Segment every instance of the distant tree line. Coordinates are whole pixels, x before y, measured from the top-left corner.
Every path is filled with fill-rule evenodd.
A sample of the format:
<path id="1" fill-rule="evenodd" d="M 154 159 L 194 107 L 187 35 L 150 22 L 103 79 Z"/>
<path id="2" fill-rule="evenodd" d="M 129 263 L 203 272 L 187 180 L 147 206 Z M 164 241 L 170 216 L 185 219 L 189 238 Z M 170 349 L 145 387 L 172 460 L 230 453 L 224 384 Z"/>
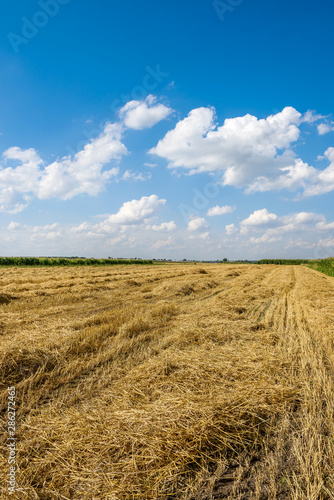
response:
<path id="1" fill-rule="evenodd" d="M 264 259 L 257 261 L 257 264 L 266 264 L 285 265 L 298 265 L 307 264 L 311 261 L 310 260 L 302 259 Z"/>
<path id="2" fill-rule="evenodd" d="M 42 257 L 0 257 L 0 266 L 90 266 L 109 265 L 130 264 L 134 264 L 138 265 L 143 264 L 153 264 L 153 260 L 129 259 L 104 259 L 84 258 Z"/>

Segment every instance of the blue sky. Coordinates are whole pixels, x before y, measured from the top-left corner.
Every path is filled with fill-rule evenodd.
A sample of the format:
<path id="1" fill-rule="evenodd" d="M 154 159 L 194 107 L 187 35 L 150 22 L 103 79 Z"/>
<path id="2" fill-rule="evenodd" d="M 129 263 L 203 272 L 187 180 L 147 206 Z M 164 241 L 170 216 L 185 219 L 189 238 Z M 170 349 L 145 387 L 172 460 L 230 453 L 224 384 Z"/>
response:
<path id="1" fill-rule="evenodd" d="M 312 1 L 216 0 L 161 0 L 125 1 L 121 2 L 77 0 L 15 0 L 1 4 L 0 91 L 0 255 L 71 255 L 157 258 L 238 259 L 272 257 L 326 257 L 334 254 L 333 193 L 334 189 L 333 44 L 332 25 L 334 6 L 331 0 Z"/>

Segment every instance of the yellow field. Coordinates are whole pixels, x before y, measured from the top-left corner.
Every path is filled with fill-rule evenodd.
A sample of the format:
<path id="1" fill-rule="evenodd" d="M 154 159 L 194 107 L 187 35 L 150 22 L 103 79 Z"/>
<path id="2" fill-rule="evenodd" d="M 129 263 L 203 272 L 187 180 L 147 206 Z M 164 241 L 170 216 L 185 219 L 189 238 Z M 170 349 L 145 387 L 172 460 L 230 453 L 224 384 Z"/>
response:
<path id="1" fill-rule="evenodd" d="M 174 500 L 245 499 L 334 499 L 334 279 L 301 266 L 207 265 L 188 264 L 135 267 L 0 269 L 0 355 L 2 426 L 0 468 L 1 498 L 38 499 Z M 8 493 L 7 404 L 8 386 L 16 387 L 17 491 L 12 497 Z"/>

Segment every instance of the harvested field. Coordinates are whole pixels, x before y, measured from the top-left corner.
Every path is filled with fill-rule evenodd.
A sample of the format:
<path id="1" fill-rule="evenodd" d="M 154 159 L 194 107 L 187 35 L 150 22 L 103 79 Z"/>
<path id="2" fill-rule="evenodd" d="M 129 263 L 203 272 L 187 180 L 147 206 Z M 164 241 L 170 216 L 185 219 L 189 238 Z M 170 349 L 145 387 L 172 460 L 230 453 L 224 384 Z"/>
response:
<path id="1" fill-rule="evenodd" d="M 334 500 L 334 279 L 302 266 L 245 265 L 187 265 L 67 268 L 1 269 L 0 294 L 1 455 L 0 460 L 1 499 L 8 499 L 7 386 L 16 387 L 17 492 L 10 498 L 52 500 L 60 499 L 153 500 L 265 499 Z"/>

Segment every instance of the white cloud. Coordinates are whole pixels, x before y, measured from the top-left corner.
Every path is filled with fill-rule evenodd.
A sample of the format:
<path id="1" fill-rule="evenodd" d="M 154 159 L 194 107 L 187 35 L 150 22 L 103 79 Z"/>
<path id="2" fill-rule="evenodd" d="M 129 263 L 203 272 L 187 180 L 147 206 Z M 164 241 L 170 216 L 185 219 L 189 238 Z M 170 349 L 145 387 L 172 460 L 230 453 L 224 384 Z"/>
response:
<path id="1" fill-rule="evenodd" d="M 226 233 L 229 235 L 232 235 L 238 232 L 238 228 L 236 227 L 234 223 L 230 224 L 225 226 Z"/>
<path id="2" fill-rule="evenodd" d="M 167 247 L 175 245 L 175 240 L 173 237 L 169 236 L 167 239 L 163 240 L 159 240 L 153 244 L 151 248 L 157 250 L 161 248 Z"/>
<path id="3" fill-rule="evenodd" d="M 11 147 L 4 152 L 3 155 L 5 159 L 14 160 L 19 160 L 23 164 L 27 164 L 38 165 L 43 163 L 37 152 L 32 148 L 25 150 L 20 149 L 22 148 L 16 147 Z"/>
<path id="4" fill-rule="evenodd" d="M 306 163 L 299 159 L 296 159 L 292 165 L 280 169 L 282 173 L 275 178 L 277 179 L 270 179 L 265 177 L 259 178 L 249 185 L 246 192 L 254 192 L 258 191 L 262 192 L 266 191 L 283 189 L 296 190 L 301 187 L 306 188 L 308 182 L 313 182 L 313 180 L 317 174 L 317 170 Z"/>
<path id="5" fill-rule="evenodd" d="M 317 170 L 315 175 L 313 176 L 312 183 L 308 186 L 306 188 L 304 192 L 304 196 L 311 196 L 324 194 L 334 190 L 334 148 L 331 147 L 326 150 L 325 155 L 331 163 L 327 168 L 322 171 Z"/>
<path id="6" fill-rule="evenodd" d="M 0 168 L 0 211 L 15 213 L 24 209 L 33 196 L 43 199 L 57 198 L 67 200 L 80 194 L 96 195 L 102 191 L 110 178 L 117 175 L 119 171 L 117 167 L 102 171 L 103 167 L 113 160 L 117 161 L 124 155 L 128 153 L 126 147 L 121 143 L 122 127 L 117 124 L 107 124 L 100 136 L 86 144 L 82 150 L 72 157 L 68 156 L 54 162 L 42 168 L 44 164 L 38 153 L 34 149 L 22 150 L 17 147 L 10 148 L 2 154 L 6 162 L 18 160 L 21 164 L 15 167 Z"/>
<path id="7" fill-rule="evenodd" d="M 126 127 L 136 130 L 140 130 L 153 127 L 157 123 L 171 115 L 172 109 L 162 104 L 157 104 L 157 98 L 151 95 L 150 95 L 143 101 L 134 100 L 129 102 L 120 110 L 119 115 Z"/>
<path id="8" fill-rule="evenodd" d="M 217 205 L 217 206 L 210 208 L 207 213 L 208 216 L 215 216 L 222 215 L 234 212 L 235 211 L 235 207 L 229 206 L 228 205 L 224 206 L 221 207 Z"/>
<path id="9" fill-rule="evenodd" d="M 334 250 L 334 238 L 325 238 L 327 239 L 323 239 L 319 240 L 318 245 L 320 247 L 333 247 Z M 333 252 L 332 254 L 329 256 L 333 256 Z"/>
<path id="10" fill-rule="evenodd" d="M 145 162 L 144 165 L 145 166 L 150 168 L 154 168 L 158 165 L 155 163 L 149 163 Z"/>
<path id="11" fill-rule="evenodd" d="M 265 228 L 267 228 L 261 237 L 252 237 L 249 242 L 256 243 L 273 242 L 281 238 L 279 237 L 289 234 L 294 234 L 312 232 L 313 236 L 315 231 L 319 229 L 321 230 L 321 225 L 326 225 L 326 220 L 324 216 L 310 212 L 301 212 L 285 216 L 278 216 L 275 214 L 269 214 L 267 210 L 263 209 L 255 212 L 247 219 L 239 224 L 242 228 L 241 233 L 246 234 L 250 231 L 257 232 L 261 231 Z M 269 215 L 274 216 L 270 219 Z"/>
<path id="12" fill-rule="evenodd" d="M 251 218 L 247 233 L 240 233 L 235 224 L 226 225 L 226 232 L 192 231 L 188 232 L 175 230 L 172 234 L 168 232 L 172 222 L 156 222 L 160 209 L 165 203 L 157 203 L 158 199 L 144 200 L 139 204 L 142 199 L 129 201 L 130 206 L 125 204 L 111 217 L 113 222 L 109 222 L 109 217 L 100 223 L 82 222 L 76 226 L 55 223 L 42 226 L 29 226 L 13 220 L 1 229 L 3 254 L 46 255 L 82 255 L 99 257 L 114 256 L 152 258 L 151 257 L 216 259 L 222 257 L 221 249 L 224 248 L 224 257 L 234 259 L 275 257 L 316 258 L 320 252 L 322 257 L 331 255 L 334 247 L 334 222 L 326 220 L 323 215 L 310 212 L 300 212 L 287 215 L 279 215 L 270 221 L 270 212 L 254 217 L 255 211 L 246 220 Z M 153 229 L 153 223 L 159 230 Z"/>
<path id="13" fill-rule="evenodd" d="M 322 119 L 326 118 L 326 116 L 319 114 L 318 115 L 315 111 L 309 110 L 305 113 L 304 113 L 301 119 L 302 122 L 310 123 L 311 124 Z"/>
<path id="14" fill-rule="evenodd" d="M 334 131 L 334 123 L 328 124 L 330 123 L 322 123 L 317 126 L 317 127 L 319 135 L 324 135 L 332 131 Z"/>
<path id="15" fill-rule="evenodd" d="M 276 236 L 271 236 L 268 234 L 264 234 L 263 236 L 256 238 L 257 237 L 252 237 L 250 238 L 250 242 L 256 244 L 267 243 L 271 243 L 283 240 L 281 236 L 275 237 Z"/>
<path id="16" fill-rule="evenodd" d="M 7 227 L 8 230 L 15 230 L 19 229 L 22 225 L 20 223 L 13 221 L 11 221 Z"/>
<path id="17" fill-rule="evenodd" d="M 178 122 L 174 129 L 168 132 L 150 152 L 167 159 L 171 168 L 176 169 L 182 167 L 192 174 L 205 171 L 219 173 L 222 184 L 245 188 L 247 192 L 254 192 L 284 189 L 293 190 L 303 190 L 302 196 L 320 195 L 334 190 L 334 148 L 328 148 L 324 156 L 331 162 L 325 170 L 316 169 L 295 156 L 291 148 L 300 136 L 299 126 L 304 122 L 312 123 L 325 117 L 309 112 L 303 115 L 290 106 L 281 112 L 262 120 L 250 115 L 226 119 L 222 126 L 217 126 L 214 108 L 200 108 L 192 110 L 186 118 Z M 97 195 L 103 191 L 112 178 L 130 181 L 145 181 L 151 177 L 151 173 L 127 171 L 119 177 L 118 161 L 129 152 L 122 142 L 125 126 L 120 123 L 107 123 L 98 138 L 91 140 L 77 155 L 60 158 L 50 164 L 45 163 L 37 151 L 32 148 L 24 150 L 13 146 L 3 153 L 3 160 L 0 165 L 0 212 L 16 213 L 22 211 L 34 197 L 43 200 L 54 198 L 67 200 L 81 194 Z M 171 113 L 171 108 L 158 103 L 154 96 L 149 96 L 143 101 L 131 101 L 124 106 L 120 113 L 126 126 L 139 129 L 151 126 Z M 216 206 L 209 209 L 206 215 L 211 216 L 228 213 L 229 208 Z M 333 122 L 325 122 L 318 125 L 319 133 L 324 133 Z M 150 168 L 156 163 L 146 163 Z"/>
<path id="18" fill-rule="evenodd" d="M 59 223 L 48 224 L 43 226 L 31 226 L 11 221 L 7 227 L 7 228 L 12 234 L 11 241 L 16 241 L 17 238 L 21 238 L 26 241 L 26 245 L 30 242 L 38 242 L 50 240 L 56 240 L 64 235 L 63 229 Z"/>
<path id="19" fill-rule="evenodd" d="M 70 230 L 73 232 L 77 233 L 81 233 L 88 232 L 91 226 L 91 225 L 86 222 L 84 222 L 77 226 L 73 226 Z"/>
<path id="20" fill-rule="evenodd" d="M 67 157 L 50 165 L 45 168 L 38 184 L 37 195 L 39 199 L 46 199 L 54 197 L 66 200 L 83 193 L 91 195 L 96 195 L 102 191 L 107 181 L 113 176 L 118 175 L 118 168 L 102 171 L 103 166 L 107 164 L 114 159 L 118 160 L 124 155 L 128 153 L 126 147 L 121 143 L 122 128 L 117 124 L 107 124 L 99 137 L 91 141 L 85 146 L 83 150 L 76 154 L 73 158 Z"/>
<path id="21" fill-rule="evenodd" d="M 317 223 L 316 228 L 318 230 L 323 231 L 334 230 L 334 222 L 328 223 L 325 221 L 321 221 Z"/>
<path id="22" fill-rule="evenodd" d="M 221 174 L 221 184 L 245 189 L 247 193 L 286 189 L 292 191 L 302 190 L 304 197 L 334 191 L 334 172 L 332 148 L 329 148 L 325 154 L 332 163 L 326 170 L 317 169 L 297 157 L 292 148 L 300 137 L 300 125 L 305 122 L 312 123 L 324 118 L 311 112 L 302 115 L 292 107 L 285 107 L 282 112 L 260 119 L 248 114 L 241 117 L 226 119 L 221 127 L 216 124 L 215 108 L 198 108 L 191 111 L 187 117 L 177 123 L 174 129 L 168 132 L 149 153 L 165 158 L 168 162 L 168 167 L 173 169 L 184 168 L 191 174 L 206 172 L 216 172 Z M 329 128 L 324 123 L 318 126 L 319 133 L 324 133 Z"/>
<path id="23" fill-rule="evenodd" d="M 319 220 L 319 219 L 323 219 L 323 216 L 310 212 L 302 212 L 294 214 L 291 218 L 291 216 L 286 219 L 288 220 L 292 220 L 296 225 L 305 224 L 312 224 Z"/>
<path id="24" fill-rule="evenodd" d="M 145 258 L 153 257 L 148 250 L 156 243 L 159 248 L 165 247 L 169 251 L 175 251 L 180 248 L 180 243 L 168 235 L 177 230 L 174 221 L 165 222 L 157 221 L 159 213 L 167 201 L 153 194 L 123 203 L 119 210 L 108 216 L 104 215 L 104 220 L 98 223 L 83 221 L 76 225 L 54 223 L 43 226 L 29 226 L 13 220 L 5 227 L 1 228 L 4 245 L 3 251 L 12 254 L 16 252 L 26 255 L 80 255 L 102 257 L 110 255 L 128 257 L 135 256 Z M 11 252 L 7 249 L 15 243 L 15 252 Z M 166 233 L 166 238 L 162 238 L 162 233 Z"/>
<path id="25" fill-rule="evenodd" d="M 159 225 L 153 225 L 151 228 L 152 230 L 157 231 L 165 231 L 167 232 L 175 230 L 177 227 L 174 221 L 169 221 L 171 222 L 166 222 L 162 223 Z"/>
<path id="26" fill-rule="evenodd" d="M 100 223 L 100 227 L 104 227 L 105 225 L 116 224 L 126 225 L 133 224 L 137 224 L 142 222 L 146 219 L 153 216 L 167 201 L 164 199 L 159 199 L 157 195 L 152 195 L 148 197 L 144 196 L 139 200 L 134 200 L 123 203 L 123 204 L 119 211 L 115 214 L 110 215 L 106 220 Z"/>
<path id="27" fill-rule="evenodd" d="M 241 231 L 239 233 L 234 223 L 226 227 L 227 238 L 221 240 L 223 245 L 233 257 L 253 259 L 266 258 L 322 258 L 333 255 L 334 229 L 334 221 L 327 221 L 324 215 L 311 212 L 299 212 L 286 215 L 275 214 L 277 219 L 267 217 L 270 212 L 266 211 L 263 218 L 260 214 L 255 217 L 251 217 L 255 212 L 247 218 L 252 224 L 244 228 L 240 222 Z"/>
<path id="28" fill-rule="evenodd" d="M 30 199 L 29 194 L 34 192 L 38 184 L 41 172 L 40 167 L 43 163 L 37 152 L 33 149 L 23 150 L 17 147 L 12 147 L 3 153 L 4 161 L 18 161 L 22 164 L 14 168 L 12 167 L 0 168 L 0 212 L 16 213 L 21 211 L 27 206 Z"/>
<path id="29" fill-rule="evenodd" d="M 142 173 L 144 172 L 142 172 L 136 173 L 130 170 L 126 170 L 123 175 L 122 178 L 123 180 L 130 181 L 144 181 L 149 180 L 152 176 L 153 175 L 149 172 Z"/>
<path id="30" fill-rule="evenodd" d="M 261 227 L 275 224 L 277 219 L 277 215 L 273 213 L 269 213 L 269 212 L 266 208 L 259 210 L 255 211 L 247 218 L 240 223 L 243 232 L 245 232 L 251 227 L 257 227 L 261 226 Z"/>
<path id="31" fill-rule="evenodd" d="M 187 168 L 191 173 L 221 171 L 223 184 L 239 187 L 254 185 L 262 180 L 271 180 L 283 174 L 281 168 L 292 168 L 295 164 L 295 158 L 290 149 L 291 145 L 296 142 L 300 134 L 298 126 L 301 122 L 301 114 L 292 107 L 287 107 L 281 112 L 263 119 L 258 119 L 254 116 L 249 115 L 225 120 L 222 126 L 217 127 L 214 108 L 200 108 L 192 110 L 186 118 L 177 123 L 174 129 L 168 132 L 150 152 L 168 160 L 170 168 Z"/>
<path id="32" fill-rule="evenodd" d="M 188 226 L 188 230 L 191 231 L 197 231 L 206 227 L 207 227 L 207 224 L 205 218 L 198 217 L 194 217 L 189 221 Z"/>
<path id="33" fill-rule="evenodd" d="M 126 234 L 128 235 L 126 242 L 129 240 L 130 234 L 135 234 L 138 230 L 142 235 L 153 229 L 153 234 L 157 231 L 163 231 L 167 232 L 177 228 L 173 221 L 152 226 L 152 221 L 157 217 L 162 207 L 166 204 L 166 199 L 159 199 L 157 195 L 150 196 L 144 196 L 138 200 L 135 199 L 124 203 L 117 212 L 108 216 L 104 215 L 104 219 L 100 222 L 95 224 L 84 222 L 76 226 L 72 226 L 69 231 L 76 234 L 76 238 L 87 237 L 100 237 L 109 236 L 113 234 L 117 234 L 116 238 Z"/>

